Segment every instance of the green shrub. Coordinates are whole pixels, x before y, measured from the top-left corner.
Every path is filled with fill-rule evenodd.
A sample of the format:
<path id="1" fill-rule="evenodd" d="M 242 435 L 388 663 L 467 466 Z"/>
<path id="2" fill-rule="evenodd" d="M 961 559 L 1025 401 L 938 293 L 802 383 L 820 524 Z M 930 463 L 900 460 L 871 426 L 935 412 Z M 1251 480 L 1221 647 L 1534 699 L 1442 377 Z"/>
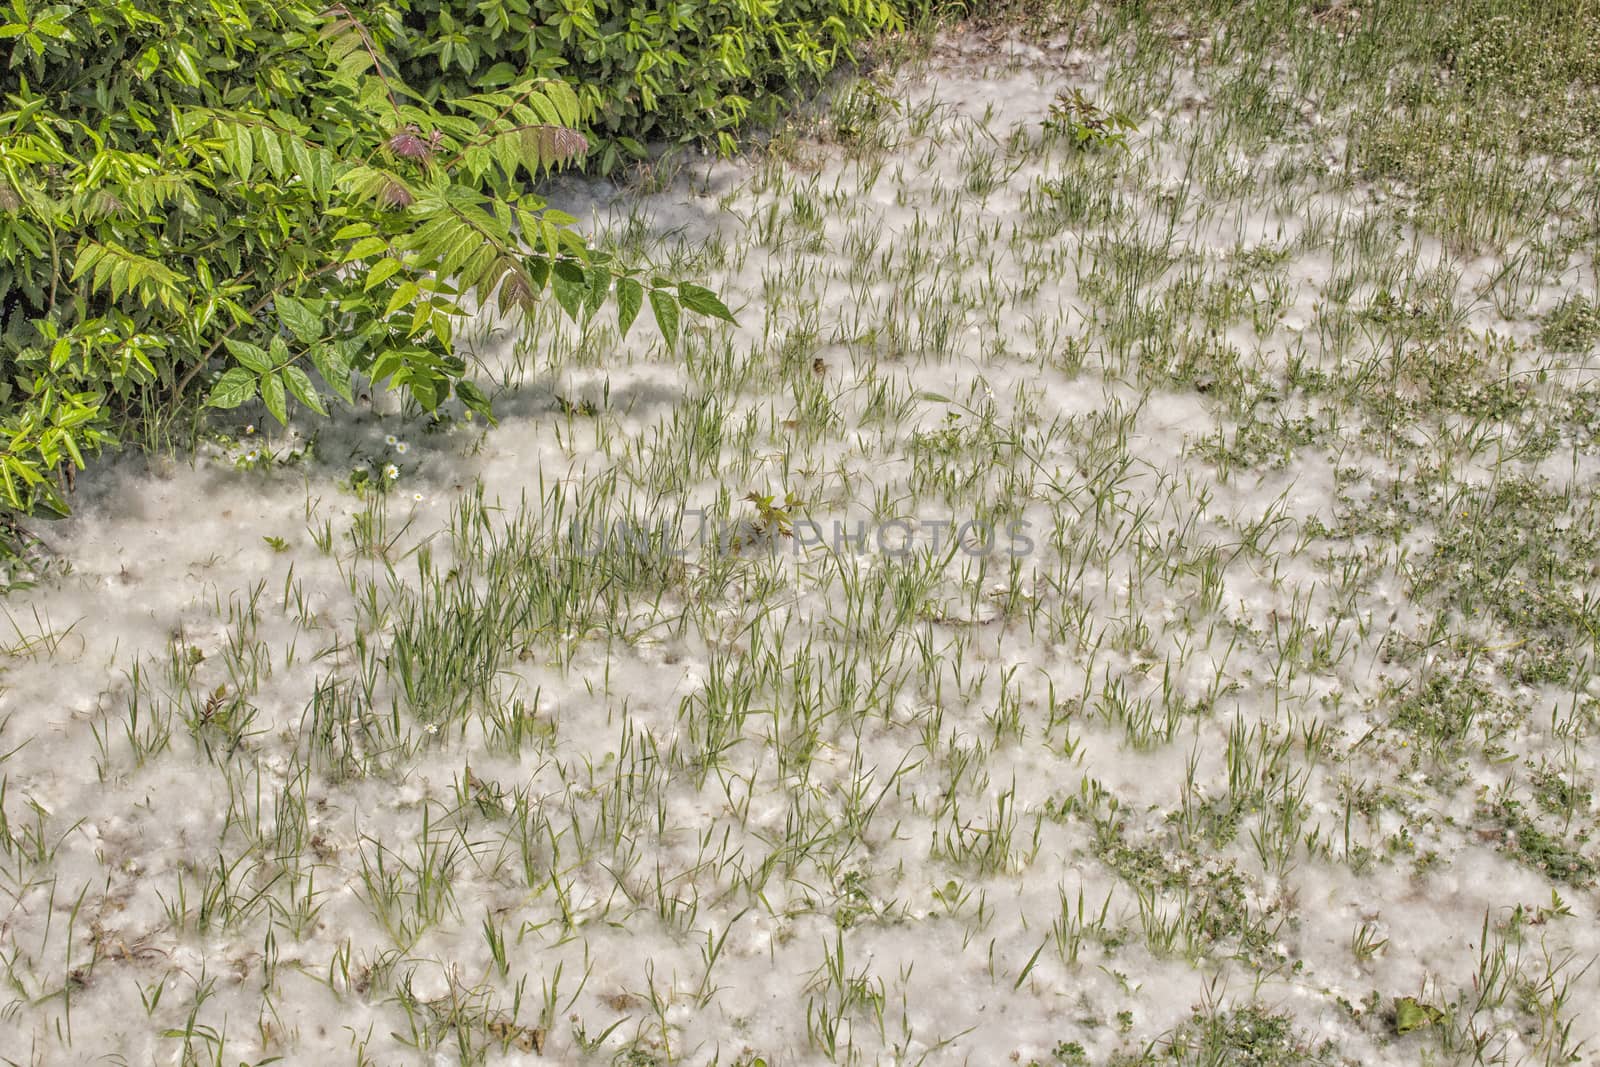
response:
<path id="1" fill-rule="evenodd" d="M 1087 98 L 1080 88 L 1057 94 L 1042 125 L 1046 133 L 1062 140 L 1072 148 L 1085 151 L 1112 148 L 1127 150 L 1126 135 L 1137 130 L 1137 122 L 1128 114 L 1108 111 Z"/>
<path id="2" fill-rule="evenodd" d="M 645 152 L 645 141 L 702 142 L 730 152 L 737 131 L 749 123 L 770 122 L 788 94 L 814 82 L 852 54 L 852 49 L 867 36 L 900 25 L 892 0 L 541 0 L 409 0 L 402 40 L 396 47 L 404 74 L 432 99 L 499 88 L 526 76 L 565 79 L 577 93 L 581 121 L 599 140 L 592 165 L 603 173 Z"/>
<path id="3" fill-rule="evenodd" d="M 282 422 L 292 401 L 322 412 L 324 387 L 348 401 L 353 373 L 389 383 L 431 410 L 453 395 L 470 408 L 489 412 L 450 341 L 468 305 L 493 295 L 506 310 L 528 305 L 548 290 L 574 318 L 592 313 L 613 297 L 624 329 L 647 301 L 670 343 L 683 310 L 726 318 L 727 310 L 706 290 L 657 278 L 641 281 L 586 247 L 567 218 L 525 190 L 532 176 L 583 153 L 578 95 L 565 81 L 513 76 L 478 94 L 429 101 L 409 88 L 384 57 L 402 27 L 400 11 L 373 3 L 352 14 L 308 0 L 78 0 L 69 4 L 14 0 L 0 16 L 0 91 L 0 303 L 0 513 L 65 512 L 59 480 L 120 432 L 138 435 L 174 412 L 259 401 Z"/>

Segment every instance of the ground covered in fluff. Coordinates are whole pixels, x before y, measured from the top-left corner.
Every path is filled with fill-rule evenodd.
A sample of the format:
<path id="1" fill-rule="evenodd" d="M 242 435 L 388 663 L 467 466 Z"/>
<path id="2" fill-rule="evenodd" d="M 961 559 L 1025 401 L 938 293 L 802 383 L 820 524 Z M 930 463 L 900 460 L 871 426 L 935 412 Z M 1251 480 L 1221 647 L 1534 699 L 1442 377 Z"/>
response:
<path id="1" fill-rule="evenodd" d="M 500 423 L 403 411 L 378 394 L 337 424 L 237 425 L 189 462 L 116 461 L 80 484 L 77 517 L 43 532 L 56 559 L 0 603 L 0 1056 L 6 1063 L 715 1063 L 1360 1064 L 1575 1062 L 1600 1038 L 1596 872 L 1600 608 L 1600 309 L 1594 298 L 1600 221 L 1600 18 L 1582 5 L 1261 3 L 1220 19 L 1114 6 L 1025 28 L 951 31 L 839 86 L 750 157 L 647 173 L 628 188 L 568 183 L 558 197 L 622 255 L 715 285 L 740 324 L 691 327 L 673 354 L 643 327 L 486 321 L 472 344 Z"/>

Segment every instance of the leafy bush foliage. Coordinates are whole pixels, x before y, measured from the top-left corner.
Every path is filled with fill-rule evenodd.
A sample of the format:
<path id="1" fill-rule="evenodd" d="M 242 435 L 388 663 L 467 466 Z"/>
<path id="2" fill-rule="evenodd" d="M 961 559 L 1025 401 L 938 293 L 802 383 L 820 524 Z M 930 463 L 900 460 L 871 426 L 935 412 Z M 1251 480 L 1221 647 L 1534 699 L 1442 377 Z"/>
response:
<path id="1" fill-rule="evenodd" d="M 352 9 L 299 0 L 81 0 L 71 3 L 12 0 L 0 13 L 0 47 L 9 51 L 0 78 L 0 286 L 0 513 L 65 512 L 59 480 L 120 431 L 146 432 L 164 416 L 207 403 L 228 408 L 258 397 L 281 422 L 293 401 L 324 412 L 323 388 L 349 401 L 353 373 L 390 382 L 430 411 L 453 395 L 470 408 L 491 414 L 451 344 L 466 307 L 491 297 L 511 311 L 550 293 L 574 318 L 591 315 L 612 298 L 625 331 L 647 302 L 670 343 L 682 311 L 732 318 L 709 290 L 636 275 L 587 248 L 566 217 L 526 190 L 532 178 L 585 152 L 586 140 L 576 129 L 588 105 L 561 79 L 507 75 L 473 93 L 446 98 L 414 92 L 385 51 L 404 31 L 401 11 L 379 3 Z"/>
<path id="2" fill-rule="evenodd" d="M 1079 89 L 1058 93 L 1052 103 L 1043 125 L 1046 132 L 1064 140 L 1067 145 L 1080 150 L 1107 148 L 1127 149 L 1126 140 L 1128 134 L 1137 130 L 1137 124 L 1132 117 L 1123 113 L 1109 111 L 1094 103 Z"/>
<path id="3" fill-rule="evenodd" d="M 710 142 L 727 152 L 742 125 L 771 119 L 786 94 L 818 79 L 852 54 L 851 49 L 868 35 L 900 25 L 896 5 L 887 0 L 545 0 L 411 0 L 404 20 L 403 73 L 435 100 L 459 93 L 497 90 L 524 76 L 566 80 L 577 93 L 580 119 L 600 142 L 592 164 L 607 173 L 631 157 L 643 157 L 648 139 Z"/>

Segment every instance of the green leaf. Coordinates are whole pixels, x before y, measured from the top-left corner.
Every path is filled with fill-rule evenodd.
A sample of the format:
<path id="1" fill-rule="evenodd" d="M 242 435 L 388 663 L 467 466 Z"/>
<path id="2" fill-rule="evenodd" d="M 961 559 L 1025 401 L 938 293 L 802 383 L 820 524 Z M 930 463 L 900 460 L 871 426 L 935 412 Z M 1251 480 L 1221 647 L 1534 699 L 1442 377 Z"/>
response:
<path id="1" fill-rule="evenodd" d="M 478 414 L 485 418 L 491 426 L 496 425 L 497 421 L 494 417 L 489 399 L 478 386 L 470 381 L 464 379 L 457 382 L 455 386 L 455 394 L 469 410 Z"/>
<path id="2" fill-rule="evenodd" d="M 387 317 L 392 316 L 399 310 L 412 301 L 420 294 L 420 289 L 416 283 L 406 280 L 392 295 L 383 316 Z"/>
<path id="3" fill-rule="evenodd" d="M 284 383 L 279 376 L 268 374 L 260 378 L 262 398 L 267 409 L 281 425 L 287 425 L 287 407 Z"/>
<path id="4" fill-rule="evenodd" d="M 513 81 L 517 74 L 516 68 L 506 62 L 498 62 L 477 78 L 477 82 L 480 86 L 487 87 L 503 86 Z"/>
<path id="5" fill-rule="evenodd" d="M 587 274 L 587 291 L 585 295 L 583 312 L 586 318 L 592 318 L 601 308 L 610 292 L 612 279 L 611 271 L 601 266 L 591 267 Z"/>
<path id="6" fill-rule="evenodd" d="M 66 518 L 70 516 L 70 507 L 55 486 L 48 481 L 42 481 L 34 487 L 34 516 L 50 520 Z"/>
<path id="7" fill-rule="evenodd" d="M 284 368 L 282 373 L 283 379 L 289 390 L 301 403 L 319 415 L 327 416 L 328 412 L 317 393 L 308 375 L 298 366 L 291 365 Z"/>
<path id="8" fill-rule="evenodd" d="M 556 108 L 562 124 L 571 127 L 576 127 L 580 119 L 580 102 L 570 83 L 556 78 L 547 84 L 547 95 Z"/>
<path id="9" fill-rule="evenodd" d="M 233 149 L 235 173 L 242 179 L 248 179 L 254 162 L 254 142 L 248 128 L 235 124 L 229 130 L 229 139 Z"/>
<path id="10" fill-rule="evenodd" d="M 437 408 L 439 401 L 437 380 L 430 376 L 418 376 L 407 380 L 406 385 L 411 395 L 425 412 L 432 412 Z"/>
<path id="11" fill-rule="evenodd" d="M 233 367 L 224 372 L 213 387 L 207 401 L 207 406 L 228 409 L 235 408 L 255 397 L 257 389 L 257 376 L 242 367 Z"/>
<path id="12" fill-rule="evenodd" d="M 380 252 L 388 251 L 389 243 L 384 239 L 375 235 L 358 240 L 344 256 L 346 263 L 368 258 Z"/>
<path id="13" fill-rule="evenodd" d="M 202 80 L 200 73 L 196 66 L 193 56 L 187 48 L 181 47 L 175 50 L 174 64 L 185 83 L 191 86 L 197 86 L 201 84 Z"/>
<path id="14" fill-rule="evenodd" d="M 404 356 L 399 352 L 391 349 L 381 352 L 373 361 L 367 373 L 373 382 L 381 382 L 393 375 L 404 366 Z"/>
<path id="15" fill-rule="evenodd" d="M 267 352 L 257 346 L 230 338 L 223 343 L 239 364 L 258 375 L 270 372 L 273 366 L 273 362 Z"/>
<path id="16" fill-rule="evenodd" d="M 625 277 L 618 280 L 616 290 L 619 328 L 621 336 L 625 339 L 643 304 L 644 298 L 644 287 L 634 279 Z"/>
<path id="17" fill-rule="evenodd" d="M 701 315 L 720 319 L 731 324 L 737 324 L 733 314 L 713 291 L 700 286 L 688 283 L 683 283 L 678 286 L 678 294 L 684 308 Z"/>
<path id="18" fill-rule="evenodd" d="M 562 119 L 554 104 L 542 93 L 535 91 L 526 94 L 525 103 L 538 115 L 541 122 L 553 126 L 558 126 L 562 124 Z"/>
<path id="19" fill-rule="evenodd" d="M 532 295 L 537 295 L 543 291 L 551 274 L 551 261 L 548 257 L 540 255 L 531 257 L 526 261 L 526 266 L 532 288 Z"/>
<path id="20" fill-rule="evenodd" d="M 256 132 L 259 138 L 261 150 L 259 156 L 265 161 L 268 172 L 275 181 L 281 181 L 285 175 L 283 149 L 274 130 L 258 128 Z"/>
<path id="21" fill-rule="evenodd" d="M 1430 1005 L 1420 1002 L 1414 997 L 1407 996 L 1395 999 L 1396 1032 L 1403 1035 L 1415 1030 L 1428 1028 L 1442 1022 L 1445 1016 L 1442 1011 Z"/>
<path id="22" fill-rule="evenodd" d="M 367 276 L 363 284 L 363 289 L 369 291 L 386 281 L 400 270 L 402 265 L 400 259 L 393 257 L 389 257 L 381 260 L 374 266 Z"/>
<path id="23" fill-rule="evenodd" d="M 667 290 L 654 288 L 649 291 L 649 300 L 656 323 L 669 348 L 675 347 L 678 337 L 680 313 L 677 302 Z"/>
<path id="24" fill-rule="evenodd" d="M 351 369 L 345 354 L 339 345 L 320 345 L 312 348 L 310 354 L 313 365 L 324 380 L 325 384 L 342 398 L 347 404 L 353 402 L 353 395 L 349 384 Z"/>
<path id="25" fill-rule="evenodd" d="M 552 286 L 553 295 L 564 311 L 575 321 L 579 320 L 588 290 L 587 278 L 581 267 L 569 261 L 558 261 L 555 265 Z"/>
<path id="26" fill-rule="evenodd" d="M 284 295 L 276 298 L 276 308 L 284 323 L 298 340 L 306 344 L 313 343 L 321 337 L 323 329 L 323 319 L 319 311 L 313 309 L 310 303 L 291 296 Z"/>

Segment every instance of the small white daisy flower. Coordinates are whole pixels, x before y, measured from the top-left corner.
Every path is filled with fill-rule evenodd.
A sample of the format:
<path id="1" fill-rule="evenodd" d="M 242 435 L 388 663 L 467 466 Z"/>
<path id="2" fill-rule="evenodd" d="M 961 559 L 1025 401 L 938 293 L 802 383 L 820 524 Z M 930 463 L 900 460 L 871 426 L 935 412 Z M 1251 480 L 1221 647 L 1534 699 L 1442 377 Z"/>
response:
<path id="1" fill-rule="evenodd" d="M 256 431 L 254 424 L 247 424 L 244 430 L 245 435 L 248 436 L 253 435 Z"/>
<path id="2" fill-rule="evenodd" d="M 398 454 L 404 455 L 408 450 L 408 444 L 402 440 L 393 444 L 393 446 Z"/>
<path id="3" fill-rule="evenodd" d="M 396 445 L 398 441 L 397 437 L 392 434 L 385 436 L 385 442 L 387 446 L 392 447 Z"/>
<path id="4" fill-rule="evenodd" d="M 391 481 L 399 478 L 399 469 L 393 464 L 387 464 L 384 469 L 384 476 Z"/>
<path id="5" fill-rule="evenodd" d="M 419 492 L 413 494 L 413 501 L 419 503 L 424 500 L 424 495 Z"/>
<path id="6" fill-rule="evenodd" d="M 254 463 L 258 460 L 260 456 L 259 452 L 255 450 L 248 451 L 244 458 L 246 462 Z"/>

